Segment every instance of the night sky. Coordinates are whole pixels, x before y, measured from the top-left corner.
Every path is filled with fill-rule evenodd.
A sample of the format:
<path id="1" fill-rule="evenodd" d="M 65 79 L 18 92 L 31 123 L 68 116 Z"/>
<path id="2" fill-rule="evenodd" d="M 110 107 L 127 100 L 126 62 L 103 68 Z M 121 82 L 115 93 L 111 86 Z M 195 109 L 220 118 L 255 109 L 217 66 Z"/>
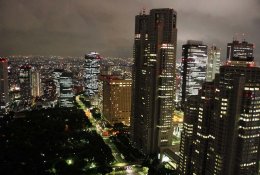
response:
<path id="1" fill-rule="evenodd" d="M 132 53 L 134 30 L 134 17 L 140 12 L 142 8 L 146 8 L 148 13 L 151 8 L 174 8 L 177 12 L 178 44 L 178 57 L 180 57 L 181 45 L 189 39 L 200 40 L 209 45 L 215 44 L 222 48 L 222 59 L 226 58 L 226 43 L 232 41 L 234 35 L 238 33 L 239 38 L 242 38 L 242 33 L 245 33 L 245 38 L 256 45 L 255 54 L 255 58 L 260 60 L 260 0 L 0 0 L 0 56 L 19 55 L 38 55 L 83 56 L 86 52 L 93 51 L 98 51 L 102 56 L 121 57 L 132 57 Z"/>

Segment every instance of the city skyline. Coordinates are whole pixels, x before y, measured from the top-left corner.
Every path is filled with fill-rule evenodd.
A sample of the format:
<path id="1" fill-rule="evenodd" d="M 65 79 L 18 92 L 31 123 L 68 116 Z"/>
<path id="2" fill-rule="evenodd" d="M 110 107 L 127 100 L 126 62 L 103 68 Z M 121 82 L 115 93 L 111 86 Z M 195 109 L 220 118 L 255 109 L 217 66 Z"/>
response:
<path id="1" fill-rule="evenodd" d="M 227 2 L 223 0 L 217 2 L 204 0 L 191 1 L 185 0 L 163 0 L 159 1 L 137 0 L 123 2 L 118 0 L 88 2 L 81 0 L 36 0 L 10 0 L 6 2 L 0 0 L 0 67 L 0 165 L 4 174 L 37 174 L 59 175 L 82 174 L 181 175 L 255 175 L 260 173 L 260 68 L 256 62 L 259 55 L 255 41 L 260 41 L 259 35 L 257 30 L 260 26 L 260 0 L 231 0 Z M 238 30 L 248 32 L 236 34 Z"/>
<path id="2" fill-rule="evenodd" d="M 245 38 L 256 45 L 255 54 L 256 61 L 260 54 L 260 50 L 256 48 L 260 45 L 260 36 L 257 31 L 259 27 L 260 15 L 258 11 L 260 4 L 258 0 L 242 1 L 227 1 L 209 2 L 205 0 L 200 0 L 195 2 L 163 0 L 165 1 L 141 1 L 139 0 L 123 2 L 116 0 L 107 2 L 99 1 L 94 1 L 88 2 L 80 0 L 76 2 L 66 0 L 61 2 L 60 0 L 54 2 L 46 1 L 16 1 L 18 0 L 6 1 L 0 0 L 0 24 L 0 35 L 2 39 L 0 46 L 1 50 L 0 52 L 2 56 L 17 55 L 44 55 L 79 56 L 84 54 L 89 51 L 95 50 L 103 55 L 115 57 L 132 57 L 132 50 L 133 44 L 132 37 L 135 35 L 133 31 L 134 27 L 133 16 L 138 13 L 144 8 L 148 11 L 153 8 L 158 8 L 162 7 L 173 8 L 178 12 L 178 37 L 177 58 L 180 59 L 181 51 L 180 46 L 190 39 L 201 40 L 210 47 L 213 43 L 221 48 L 221 58 L 225 61 L 226 45 L 236 33 L 240 33 L 239 38 L 245 33 Z"/>

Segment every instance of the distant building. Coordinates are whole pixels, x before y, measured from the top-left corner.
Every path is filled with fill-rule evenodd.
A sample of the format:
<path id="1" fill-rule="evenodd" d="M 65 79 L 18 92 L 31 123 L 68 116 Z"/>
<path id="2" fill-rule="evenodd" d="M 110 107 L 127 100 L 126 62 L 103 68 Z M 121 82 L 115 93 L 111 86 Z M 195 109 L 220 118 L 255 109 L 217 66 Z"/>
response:
<path id="1" fill-rule="evenodd" d="M 41 80 L 40 72 L 34 69 L 32 70 L 31 83 L 32 90 L 31 94 L 32 92 L 32 97 L 38 97 L 42 95 L 42 91 Z"/>
<path id="2" fill-rule="evenodd" d="M 22 101 L 28 103 L 26 102 L 30 102 L 31 98 L 31 93 L 32 89 L 31 84 L 32 68 L 30 65 L 24 65 L 20 67 L 19 74 L 19 79 L 20 91 L 21 95 L 20 96 Z"/>
<path id="3" fill-rule="evenodd" d="M 0 58 L 0 103 L 1 103 L 5 104 L 9 102 L 9 98 L 8 85 L 8 60 L 4 58 Z"/>
<path id="4" fill-rule="evenodd" d="M 98 105 L 98 85 L 99 87 L 98 81 L 98 77 L 100 74 L 100 60 L 101 58 L 99 54 L 95 52 L 91 52 L 90 54 L 86 54 L 85 57 L 85 63 L 84 67 L 86 72 L 85 77 L 85 94 L 91 99 L 92 105 Z"/>
<path id="5" fill-rule="evenodd" d="M 104 115 L 111 124 L 120 123 L 122 123 L 126 125 L 130 125 L 131 106 L 131 102 L 132 92 L 131 94 L 132 86 L 132 80 L 126 79 L 126 80 L 111 76 L 107 76 L 103 78 L 103 113 Z"/>
<path id="6" fill-rule="evenodd" d="M 85 82 L 86 95 L 89 96 L 93 96 L 98 93 L 98 76 L 100 73 L 100 60 L 101 58 L 99 54 L 95 52 L 91 52 L 90 54 L 85 55 L 85 64 L 84 66 L 86 71 Z"/>
<path id="7" fill-rule="evenodd" d="M 177 13 L 172 9 L 164 8 L 162 9 L 152 9 L 149 14 L 142 13 L 135 18 L 135 29 L 134 52 L 133 79 L 133 87 L 131 123 L 131 139 L 138 149 L 142 150 L 146 155 L 163 153 L 165 149 L 170 149 L 172 146 L 172 136 L 173 130 L 172 119 L 172 115 L 174 111 L 175 89 L 175 72 L 177 36 L 176 19 Z"/>
<path id="8" fill-rule="evenodd" d="M 67 72 L 63 72 L 60 77 L 60 89 L 59 106 L 62 107 L 73 107 L 74 105 L 74 100 L 73 87 L 72 78 L 72 74 Z"/>
<path id="9" fill-rule="evenodd" d="M 62 69 L 54 69 L 53 74 L 52 73 L 53 80 L 55 84 L 56 90 L 56 96 L 59 97 L 60 95 L 60 78 L 61 74 L 65 71 Z"/>
<path id="10" fill-rule="evenodd" d="M 206 69 L 208 57 L 207 54 L 207 45 L 202 44 L 202 41 L 198 41 L 188 40 L 187 44 L 183 45 L 182 48 L 182 87 L 181 91 L 182 97 L 182 106 L 184 105 L 186 101 L 188 96 L 193 95 L 198 95 L 198 92 L 206 78 Z"/>
<path id="11" fill-rule="evenodd" d="M 235 40 L 231 43 L 228 43 L 227 50 L 227 61 L 232 61 L 234 63 L 239 64 L 239 62 L 245 63 L 249 63 L 253 61 L 254 59 L 253 55 L 254 45 L 251 43 L 249 43 L 246 41 L 245 40 L 241 42 L 237 40 Z"/>
<path id="12" fill-rule="evenodd" d="M 14 85 L 10 87 L 9 95 L 11 103 L 16 102 L 18 102 L 21 98 L 20 87 L 15 85 Z"/>
<path id="13" fill-rule="evenodd" d="M 43 94 L 43 98 L 47 101 L 58 101 L 57 98 L 56 90 L 56 86 L 54 80 L 52 79 L 45 79 L 44 82 Z"/>
<path id="14" fill-rule="evenodd" d="M 215 46 L 211 46 L 208 52 L 207 72 L 206 75 L 206 81 L 208 81 L 209 82 L 214 80 L 215 78 L 215 74 L 218 73 L 219 73 L 220 61 L 220 49 Z"/>

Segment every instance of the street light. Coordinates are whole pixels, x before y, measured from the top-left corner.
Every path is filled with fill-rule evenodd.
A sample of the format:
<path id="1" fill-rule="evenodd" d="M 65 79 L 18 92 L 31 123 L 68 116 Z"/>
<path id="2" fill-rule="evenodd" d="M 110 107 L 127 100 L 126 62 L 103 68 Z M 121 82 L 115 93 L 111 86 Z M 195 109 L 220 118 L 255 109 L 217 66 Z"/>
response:
<path id="1" fill-rule="evenodd" d="M 68 165 L 72 165 L 74 163 L 72 159 L 67 159 L 66 162 Z"/>

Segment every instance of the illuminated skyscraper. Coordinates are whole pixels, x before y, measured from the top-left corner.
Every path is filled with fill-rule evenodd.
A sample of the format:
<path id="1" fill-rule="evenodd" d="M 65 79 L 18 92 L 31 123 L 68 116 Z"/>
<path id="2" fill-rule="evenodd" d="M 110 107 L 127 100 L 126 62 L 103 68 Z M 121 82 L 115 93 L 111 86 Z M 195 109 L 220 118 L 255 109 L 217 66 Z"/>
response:
<path id="1" fill-rule="evenodd" d="M 245 64 L 249 65 L 254 66 L 252 65 L 253 63 L 254 58 L 253 55 L 254 45 L 245 41 L 245 40 L 241 42 L 237 40 L 235 40 L 231 43 L 228 43 L 227 50 L 227 64 L 230 65 L 236 65 Z"/>
<path id="2" fill-rule="evenodd" d="M 181 175 L 187 175 L 192 174 L 192 167 L 193 167 L 191 163 L 192 154 L 194 149 L 194 144 L 193 144 L 196 131 L 195 132 L 196 127 L 198 112 L 199 95 L 193 95 L 189 96 L 187 100 L 187 104 L 185 108 L 184 115 L 183 130 L 181 134 L 180 152 L 179 169 L 181 173 Z"/>
<path id="3" fill-rule="evenodd" d="M 41 82 L 40 72 L 34 69 L 32 70 L 31 83 L 32 90 L 31 94 L 32 92 L 32 97 L 38 97 L 42 95 Z"/>
<path id="4" fill-rule="evenodd" d="M 259 158 L 260 128 L 260 82 L 260 68 L 256 67 L 225 66 L 224 66 L 220 68 L 220 74 L 216 78 L 216 82 L 213 120 L 211 123 L 212 133 L 211 131 L 212 144 L 210 144 L 208 149 L 212 151 L 209 154 L 209 165 L 207 168 L 206 174 L 221 174 L 234 175 L 256 174 L 258 173 L 260 156 Z"/>
<path id="5" fill-rule="evenodd" d="M 209 49 L 208 54 L 207 70 L 206 77 L 206 81 L 208 81 L 209 82 L 214 80 L 215 78 L 215 74 L 218 73 L 219 73 L 220 61 L 220 49 L 215 46 L 213 46 Z"/>
<path id="6" fill-rule="evenodd" d="M 53 72 L 52 76 L 53 78 L 54 84 L 55 82 L 56 90 L 56 96 L 59 97 L 60 95 L 60 78 L 61 74 L 65 71 L 62 69 L 55 69 Z"/>
<path id="7" fill-rule="evenodd" d="M 207 54 L 207 46 L 205 45 L 200 41 L 198 41 L 188 40 L 187 44 L 183 45 L 182 48 L 182 82 L 181 80 L 182 86 L 181 92 L 182 96 L 182 106 L 184 105 L 186 101 L 188 96 L 193 95 L 198 95 L 198 92 L 206 78 L 206 69 L 208 57 Z"/>
<path id="8" fill-rule="evenodd" d="M 181 174 L 223 175 L 237 175 L 258 174 L 259 170 L 260 150 L 260 90 L 260 67 L 250 67 L 255 64 L 253 59 L 249 60 L 254 64 L 248 64 L 246 59 L 243 61 L 239 60 L 239 64 L 229 64 L 220 67 L 220 73 L 216 75 L 214 82 L 205 82 L 203 85 L 198 97 L 197 115 L 193 116 L 193 123 L 191 124 L 193 132 L 191 144 L 185 149 L 181 149 L 181 159 L 179 169 Z M 184 126 L 183 141 L 188 136 L 184 134 L 190 130 Z M 186 104 L 185 110 L 191 110 L 190 104 Z M 188 119 L 189 117 L 186 113 L 184 118 Z M 189 162 L 183 161 L 184 159 Z"/>
<path id="9" fill-rule="evenodd" d="M 131 102 L 132 92 L 131 94 L 132 86 L 132 80 L 130 79 L 120 79 L 119 77 L 109 76 L 104 76 L 103 81 L 103 113 L 106 118 L 109 122 L 113 124 L 118 123 L 122 123 L 126 125 L 130 125 L 131 106 Z"/>
<path id="10" fill-rule="evenodd" d="M 131 117 L 131 138 L 135 145 L 146 154 L 156 154 L 164 151 L 163 150 L 172 146 L 172 117 L 174 109 L 175 79 L 176 49 L 177 38 L 176 17 L 176 12 L 172 9 L 152 9 L 149 14 L 142 13 L 135 18 L 135 30 L 134 53 L 133 80 L 132 114 Z"/>
<path id="11" fill-rule="evenodd" d="M 24 65 L 20 67 L 19 75 L 19 79 L 21 100 L 25 102 L 29 102 L 31 99 L 31 88 L 32 90 L 31 84 L 32 68 L 30 65 Z"/>
<path id="12" fill-rule="evenodd" d="M 176 109 L 179 110 L 180 110 L 181 104 L 181 96 L 182 98 L 181 91 L 182 85 L 181 83 L 182 79 L 180 78 L 182 78 L 181 74 L 182 76 L 181 70 L 182 72 L 182 66 L 180 62 L 176 62 L 176 77 L 175 81 L 176 87 L 176 94 L 175 99 Z"/>
<path id="13" fill-rule="evenodd" d="M 8 63 L 7 59 L 3 58 L 0 58 L 0 102 L 5 104 L 9 102 L 8 84 L 8 71 L 7 66 L 8 68 Z"/>
<path id="14" fill-rule="evenodd" d="M 64 72 L 63 72 L 60 77 L 60 81 L 59 79 L 60 84 L 60 88 L 59 105 L 61 107 L 73 107 L 74 105 L 74 101 L 73 86 L 72 77 L 72 73 Z"/>
<path id="15" fill-rule="evenodd" d="M 100 73 L 100 60 L 101 58 L 99 54 L 95 52 L 91 52 L 90 54 L 85 55 L 85 63 L 84 67 L 86 72 L 85 77 L 85 93 L 90 99 L 92 103 L 92 105 L 99 105 L 97 104 L 98 102 L 98 76 Z"/>

